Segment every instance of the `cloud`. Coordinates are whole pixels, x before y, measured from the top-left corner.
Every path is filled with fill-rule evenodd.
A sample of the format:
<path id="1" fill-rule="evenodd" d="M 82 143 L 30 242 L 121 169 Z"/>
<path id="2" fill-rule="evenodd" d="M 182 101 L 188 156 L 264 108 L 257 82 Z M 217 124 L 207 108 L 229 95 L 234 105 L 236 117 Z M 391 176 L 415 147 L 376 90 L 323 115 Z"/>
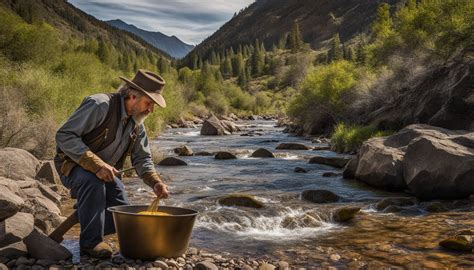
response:
<path id="1" fill-rule="evenodd" d="M 227 21 L 232 18 L 233 14 L 244 8 L 250 4 L 255 0 L 160 0 L 156 1 L 150 0 L 137 0 L 133 1 L 118 0 L 90 1 L 86 0 L 70 0 L 70 3 L 101 20 L 105 20 L 120 19 L 128 23 L 149 31 L 158 31 L 170 36 L 175 35 L 186 43 L 197 44 L 214 32 Z"/>

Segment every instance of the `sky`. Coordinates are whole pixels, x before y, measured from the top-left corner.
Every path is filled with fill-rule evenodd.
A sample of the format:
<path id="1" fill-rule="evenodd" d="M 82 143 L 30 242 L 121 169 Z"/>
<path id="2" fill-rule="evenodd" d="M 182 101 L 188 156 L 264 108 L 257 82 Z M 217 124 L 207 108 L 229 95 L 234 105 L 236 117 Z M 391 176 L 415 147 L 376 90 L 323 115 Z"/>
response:
<path id="1" fill-rule="evenodd" d="M 194 45 L 198 44 L 217 30 L 226 22 L 231 19 L 234 13 L 254 2 L 254 0 L 128 0 L 69 0 L 70 3 L 87 13 L 101 20 L 107 20 L 120 19 L 128 24 L 132 24 L 144 30 L 156 32 L 157 31 L 170 36 L 174 35 L 186 43 Z"/>

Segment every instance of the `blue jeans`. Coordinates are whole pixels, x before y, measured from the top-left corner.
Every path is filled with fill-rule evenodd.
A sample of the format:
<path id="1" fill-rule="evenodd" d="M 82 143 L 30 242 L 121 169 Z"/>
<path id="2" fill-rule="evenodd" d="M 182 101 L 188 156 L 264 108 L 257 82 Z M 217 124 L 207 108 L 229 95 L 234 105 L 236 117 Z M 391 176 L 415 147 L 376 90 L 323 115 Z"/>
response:
<path id="1" fill-rule="evenodd" d="M 113 182 L 105 182 L 101 180 L 94 174 L 85 170 L 81 166 L 76 166 L 68 176 L 61 176 L 61 181 L 67 188 L 71 190 L 71 196 L 77 199 L 77 211 L 81 229 L 80 238 L 80 244 L 81 248 L 93 248 L 103 240 L 104 235 L 115 233 L 115 228 L 113 220 L 112 213 L 106 210 L 109 207 L 113 206 L 129 204 L 123 184 L 119 178 L 115 177 Z"/>

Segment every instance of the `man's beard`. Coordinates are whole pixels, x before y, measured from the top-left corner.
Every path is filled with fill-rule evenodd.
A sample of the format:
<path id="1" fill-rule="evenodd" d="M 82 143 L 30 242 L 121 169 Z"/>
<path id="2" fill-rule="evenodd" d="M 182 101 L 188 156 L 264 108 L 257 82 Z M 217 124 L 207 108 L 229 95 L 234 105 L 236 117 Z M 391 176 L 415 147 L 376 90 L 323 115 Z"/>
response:
<path id="1" fill-rule="evenodd" d="M 143 124 L 143 123 L 149 114 L 150 113 L 144 112 L 138 113 L 135 108 L 133 109 L 132 110 L 132 118 L 137 125 L 139 125 Z"/>

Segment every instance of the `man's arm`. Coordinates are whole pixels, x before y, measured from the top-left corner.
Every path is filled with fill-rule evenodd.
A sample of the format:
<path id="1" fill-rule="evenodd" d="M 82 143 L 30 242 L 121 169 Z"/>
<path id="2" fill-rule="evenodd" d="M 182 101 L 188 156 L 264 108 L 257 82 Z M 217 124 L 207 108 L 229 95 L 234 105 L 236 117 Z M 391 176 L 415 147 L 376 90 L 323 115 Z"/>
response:
<path id="1" fill-rule="evenodd" d="M 91 151 L 82 140 L 82 136 L 88 133 L 98 126 L 104 121 L 109 105 L 107 102 L 91 97 L 86 97 L 78 109 L 73 113 L 62 127 L 56 132 L 56 142 L 59 148 L 69 157 L 75 162 L 85 169 L 94 173 L 97 173 L 106 163 Z"/>
<path id="2" fill-rule="evenodd" d="M 167 198 L 169 194 L 167 187 L 159 176 L 155 169 L 154 164 L 152 160 L 151 152 L 146 133 L 145 129 L 143 125 L 141 125 L 139 135 L 138 133 L 137 139 L 132 149 L 131 158 L 132 163 L 136 170 L 138 175 L 144 182 L 146 184 L 152 188 L 157 196 L 161 198 Z"/>

